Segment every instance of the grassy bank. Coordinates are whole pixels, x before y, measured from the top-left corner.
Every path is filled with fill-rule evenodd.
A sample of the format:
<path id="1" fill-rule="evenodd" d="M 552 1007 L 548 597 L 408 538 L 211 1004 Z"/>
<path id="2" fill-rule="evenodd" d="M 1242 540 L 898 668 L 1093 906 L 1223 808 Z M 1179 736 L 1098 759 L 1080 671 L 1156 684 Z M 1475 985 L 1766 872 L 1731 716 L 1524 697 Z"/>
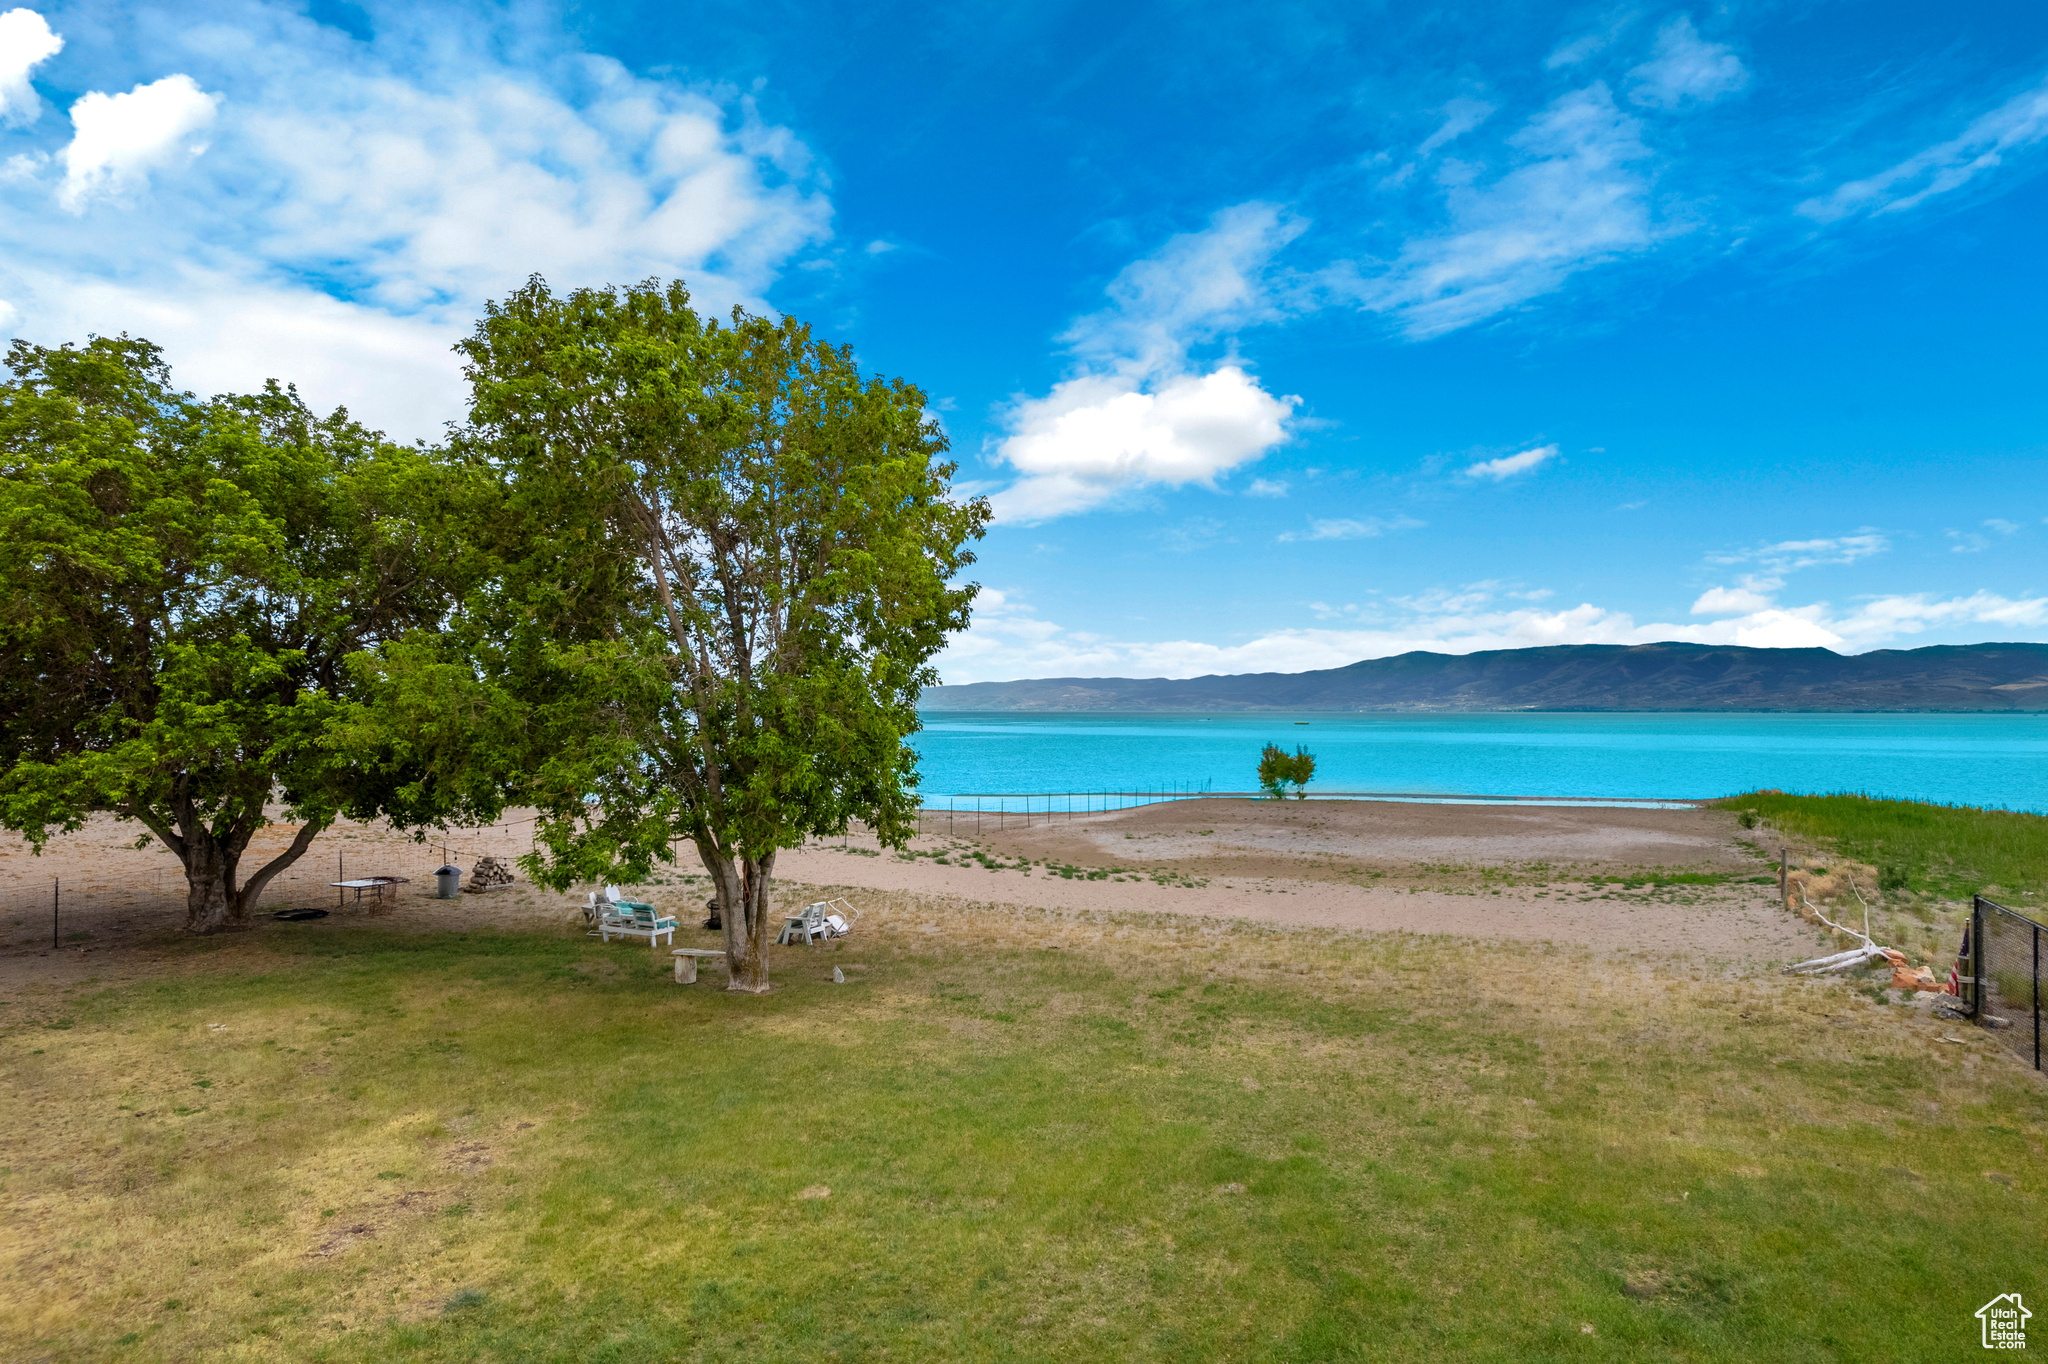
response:
<path id="1" fill-rule="evenodd" d="M 835 952 L 783 952 L 775 994 L 758 1000 L 673 985 L 645 949 L 534 934 L 414 936 L 280 927 L 234 941 L 167 944 L 157 978 L 9 1003 L 0 1044 L 7 1108 L 0 1356 L 91 1359 L 780 1360 L 1896 1359 L 1945 1357 L 1975 1343 L 1974 1309 L 2048 1263 L 2047 1097 L 1982 1038 L 1828 983 L 1759 980 L 1442 939 L 1362 938 L 983 911 L 897 897 Z"/>
<path id="2" fill-rule="evenodd" d="M 1853 794 L 1808 795 L 1756 792 L 1730 797 L 1718 803 L 1735 811 L 1752 810 L 1773 826 L 1797 837 L 1833 847 L 1842 855 L 1889 873 L 1892 885 L 1957 899 L 1980 893 L 2038 897 L 2048 890 L 2048 817 L 2026 813 L 1873 798 Z"/>

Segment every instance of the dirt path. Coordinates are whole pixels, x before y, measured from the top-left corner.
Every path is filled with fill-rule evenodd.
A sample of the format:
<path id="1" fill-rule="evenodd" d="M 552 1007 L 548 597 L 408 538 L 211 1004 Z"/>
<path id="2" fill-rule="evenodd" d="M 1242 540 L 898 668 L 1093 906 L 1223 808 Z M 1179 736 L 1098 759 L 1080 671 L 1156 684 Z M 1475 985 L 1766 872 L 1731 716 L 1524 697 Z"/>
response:
<path id="1" fill-rule="evenodd" d="M 1038 868 L 997 870 L 817 848 L 784 854 L 777 866 L 782 886 L 846 887 L 911 892 L 1042 909 L 1182 914 L 1358 932 L 1398 931 L 1577 945 L 1601 950 L 1642 951 L 1764 967 L 1812 956 L 1823 944 L 1815 930 L 1781 909 L 1768 887 L 1743 886 L 1634 891 L 1569 882 L 1465 891 L 1394 885 L 1362 886 L 1299 878 L 1212 878 L 1203 883 L 1066 879 Z"/>

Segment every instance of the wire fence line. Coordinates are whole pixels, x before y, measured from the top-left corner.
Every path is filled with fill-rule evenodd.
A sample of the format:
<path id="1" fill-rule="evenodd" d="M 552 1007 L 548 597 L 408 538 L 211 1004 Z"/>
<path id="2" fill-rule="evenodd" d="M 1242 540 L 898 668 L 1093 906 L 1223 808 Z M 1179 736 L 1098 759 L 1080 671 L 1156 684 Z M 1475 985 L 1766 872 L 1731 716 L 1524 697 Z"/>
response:
<path id="1" fill-rule="evenodd" d="M 2014 1054 L 2037 1070 L 2043 1069 L 2043 1007 L 2042 990 L 2043 938 L 2048 935 L 2048 926 L 1978 895 L 1974 900 L 1963 961 L 1970 974 L 1963 983 L 1965 1000 L 1977 1022 L 1993 1032 Z"/>
<path id="2" fill-rule="evenodd" d="M 1263 790 L 1217 790 L 1202 782 L 1156 788 L 1084 791 L 956 793 L 927 797 L 918 812 L 919 832 L 978 833 L 1005 832 L 1012 822 L 1023 828 L 1156 804 L 1193 800 L 1271 800 L 1274 793 Z M 1681 798 L 1482 794 L 1400 791 L 1324 790 L 1306 794 L 1307 800 L 1370 801 L 1504 805 L 1555 805 L 1618 808 L 1688 808 L 1700 802 Z"/>
<path id="3" fill-rule="evenodd" d="M 189 888 L 182 868 L 167 851 L 157 865 L 23 877 L 0 889 L 0 937 L 15 946 L 76 947 L 112 932 L 184 918 Z M 412 843 L 367 843 L 362 847 L 308 852 L 265 885 L 251 908 L 251 916 L 292 909 L 371 910 L 405 896 L 433 893 L 437 868 L 451 861 L 471 870 L 475 859 L 489 854 L 510 861 L 531 846 L 524 840 L 475 838 L 477 831 L 463 830 L 469 838 Z M 393 877 L 380 896 L 374 888 L 337 887 L 334 882 Z M 244 861 L 240 880 L 270 859 L 252 856 Z"/>

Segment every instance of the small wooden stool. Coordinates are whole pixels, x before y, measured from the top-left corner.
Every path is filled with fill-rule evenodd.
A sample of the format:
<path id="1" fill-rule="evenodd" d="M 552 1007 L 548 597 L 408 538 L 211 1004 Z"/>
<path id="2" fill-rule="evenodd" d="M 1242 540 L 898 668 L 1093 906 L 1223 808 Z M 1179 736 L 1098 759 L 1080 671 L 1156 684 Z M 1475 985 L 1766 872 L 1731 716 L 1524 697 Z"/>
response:
<path id="1" fill-rule="evenodd" d="M 672 955 L 675 959 L 675 981 L 680 984 L 691 984 L 697 981 L 699 958 L 724 958 L 726 954 L 722 949 L 673 949 Z"/>

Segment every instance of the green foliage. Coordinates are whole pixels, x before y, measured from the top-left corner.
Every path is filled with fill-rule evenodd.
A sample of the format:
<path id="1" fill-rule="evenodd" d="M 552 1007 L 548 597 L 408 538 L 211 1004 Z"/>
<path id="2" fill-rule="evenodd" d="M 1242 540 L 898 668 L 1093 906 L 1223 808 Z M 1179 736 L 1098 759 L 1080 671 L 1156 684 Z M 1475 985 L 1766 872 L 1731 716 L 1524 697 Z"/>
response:
<path id="1" fill-rule="evenodd" d="M 1288 786 L 1293 786 L 1296 799 L 1305 799 L 1305 786 L 1314 776 L 1315 758 L 1301 745 L 1291 755 L 1275 744 L 1269 744 L 1262 750 L 1257 772 L 1260 788 L 1274 799 L 1284 798 Z"/>
<path id="2" fill-rule="evenodd" d="M 727 324 L 697 316 L 681 283 L 554 294 L 538 278 L 489 311 L 461 348 L 469 360 L 472 425 L 457 454 L 499 480 L 497 572 L 469 615 L 483 628 L 384 652 L 377 680 L 393 703 L 423 723 L 415 734 L 456 790 L 514 789 L 545 813 L 528 871 L 548 885 L 604 876 L 638 878 L 680 838 L 693 841 L 741 938 L 763 941 L 774 853 L 861 819 L 892 845 L 914 832 L 916 698 L 948 633 L 964 628 L 975 588 L 953 584 L 990 514 L 985 502 L 951 500 L 945 437 L 913 385 L 860 375 L 849 350 L 814 340 L 804 324 L 734 313 Z M 490 743 L 425 728 L 430 700 L 451 688 L 486 724 Z M 734 939 L 743 966 L 759 954 Z"/>
<path id="3" fill-rule="evenodd" d="M 1917 889 L 1960 898 L 1992 885 L 2015 895 L 2048 891 L 2048 818 L 2028 813 L 1875 798 L 1854 794 L 1798 795 L 1764 791 L 1734 796 L 1717 803 L 1726 808 L 1755 810 L 1772 825 L 1798 837 L 1834 846 L 1842 855 L 1879 867 L 1881 888 L 1889 890 Z"/>
<path id="4" fill-rule="evenodd" d="M 387 753 L 353 748 L 347 737 L 350 655 L 437 619 L 435 553 L 413 513 L 434 498 L 438 472 L 428 452 L 391 446 L 338 413 L 322 420 L 273 382 L 260 394 L 200 401 L 174 389 L 157 347 L 124 337 L 50 349 L 14 342 L 0 394 L 0 758 L 0 824 L 23 832 L 36 847 L 101 810 L 140 822 L 183 859 L 191 885 L 191 928 L 208 931 L 245 914 L 249 900 L 337 815 L 427 817 Z M 238 860 L 276 796 L 302 831 L 290 850 L 238 886 Z"/>

